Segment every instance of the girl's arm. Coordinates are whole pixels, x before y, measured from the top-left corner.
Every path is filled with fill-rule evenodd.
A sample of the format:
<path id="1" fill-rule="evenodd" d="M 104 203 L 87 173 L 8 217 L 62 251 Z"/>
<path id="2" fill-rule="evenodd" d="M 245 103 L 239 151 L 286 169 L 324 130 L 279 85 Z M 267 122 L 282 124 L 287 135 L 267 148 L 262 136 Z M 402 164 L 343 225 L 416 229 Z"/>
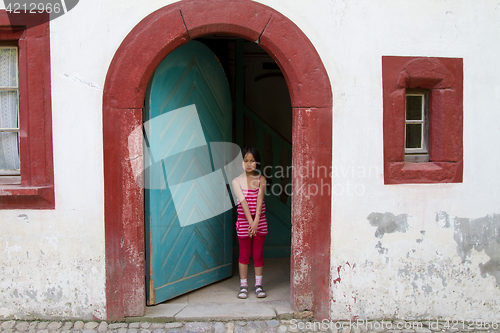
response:
<path id="1" fill-rule="evenodd" d="M 255 235 L 256 234 L 259 222 L 265 195 L 266 179 L 265 177 L 261 177 L 260 181 L 259 194 L 258 192 L 256 211 L 255 220 L 250 225 L 250 232 Z"/>
<path id="2" fill-rule="evenodd" d="M 232 182 L 232 188 L 234 193 L 241 204 L 242 208 L 247 219 L 249 223 L 250 226 L 253 222 L 248 204 L 239 184 L 238 180 L 235 178 Z M 250 233 L 249 231 L 249 236 L 251 236 Z"/>

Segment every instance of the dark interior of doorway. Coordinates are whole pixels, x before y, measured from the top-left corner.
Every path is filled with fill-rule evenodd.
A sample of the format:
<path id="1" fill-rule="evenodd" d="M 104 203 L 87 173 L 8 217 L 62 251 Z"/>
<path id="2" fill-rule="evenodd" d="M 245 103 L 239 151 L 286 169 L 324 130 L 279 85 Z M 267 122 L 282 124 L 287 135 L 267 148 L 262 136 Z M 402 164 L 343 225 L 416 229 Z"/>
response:
<path id="1" fill-rule="evenodd" d="M 269 233 L 266 239 L 264 254 L 266 258 L 281 258 L 290 256 L 291 232 L 291 180 L 292 146 L 292 110 L 289 92 L 284 76 L 274 59 L 256 43 L 239 38 L 223 35 L 211 35 L 196 39 L 211 49 L 217 56 L 226 74 L 231 90 L 233 104 L 233 142 L 237 144 L 242 148 L 246 146 L 254 146 L 259 150 L 261 157 L 261 172 L 267 177 L 269 185 L 266 194 L 266 216 L 269 222 Z M 237 260 L 238 248 L 236 235 L 234 231 L 233 240 L 233 257 Z M 232 214 L 236 220 L 236 208 Z"/>

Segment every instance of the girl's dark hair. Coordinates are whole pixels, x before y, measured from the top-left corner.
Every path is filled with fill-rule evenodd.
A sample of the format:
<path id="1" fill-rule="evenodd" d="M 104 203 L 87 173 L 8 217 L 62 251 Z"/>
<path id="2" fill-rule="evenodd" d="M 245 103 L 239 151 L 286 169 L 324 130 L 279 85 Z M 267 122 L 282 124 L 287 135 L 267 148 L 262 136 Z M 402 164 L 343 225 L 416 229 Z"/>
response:
<path id="1" fill-rule="evenodd" d="M 267 180 L 267 187 L 268 185 L 269 187 L 272 182 L 272 180 L 264 175 L 260 172 L 261 164 L 260 155 L 258 151 L 255 147 L 251 146 L 247 146 L 242 149 L 242 155 L 243 159 L 245 157 L 247 153 L 251 153 L 253 156 L 256 162 L 256 170 L 258 170 L 258 173 Z"/>
<path id="2" fill-rule="evenodd" d="M 256 169 L 259 170 L 260 170 L 261 163 L 260 159 L 260 155 L 258 151 L 255 147 L 249 146 L 242 148 L 242 155 L 243 159 L 245 157 L 247 153 L 251 153 L 253 156 L 256 162 Z"/>

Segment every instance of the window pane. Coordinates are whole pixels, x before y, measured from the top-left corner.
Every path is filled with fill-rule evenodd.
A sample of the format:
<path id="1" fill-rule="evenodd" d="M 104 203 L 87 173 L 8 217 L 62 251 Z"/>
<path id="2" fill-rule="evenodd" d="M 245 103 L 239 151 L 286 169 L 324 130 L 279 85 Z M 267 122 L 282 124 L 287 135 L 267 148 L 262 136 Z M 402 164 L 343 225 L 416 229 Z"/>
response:
<path id="1" fill-rule="evenodd" d="M 0 86 L 5 87 L 18 87 L 18 63 L 17 48 L 13 47 L 11 48 L 0 48 Z"/>
<path id="2" fill-rule="evenodd" d="M 422 148 L 422 124 L 407 124 L 406 127 L 406 148 Z"/>
<path id="3" fill-rule="evenodd" d="M 406 119 L 409 120 L 422 120 L 422 112 L 423 96 L 415 96 L 407 95 L 406 98 Z"/>
<path id="4" fill-rule="evenodd" d="M 18 106 L 17 91 L 0 91 L 0 128 L 18 128 Z"/>
<path id="5" fill-rule="evenodd" d="M 9 133 L 0 133 L 0 169 L 19 169 L 19 155 L 18 136 L 18 132 L 11 132 Z"/>

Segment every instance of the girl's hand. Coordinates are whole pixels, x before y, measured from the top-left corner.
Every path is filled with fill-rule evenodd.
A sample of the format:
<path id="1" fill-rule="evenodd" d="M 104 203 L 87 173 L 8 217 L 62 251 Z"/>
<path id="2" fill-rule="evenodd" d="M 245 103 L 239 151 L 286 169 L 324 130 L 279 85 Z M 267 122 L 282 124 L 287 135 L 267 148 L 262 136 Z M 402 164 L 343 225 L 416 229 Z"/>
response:
<path id="1" fill-rule="evenodd" d="M 254 222 L 250 224 L 249 229 L 249 233 L 253 235 L 254 236 L 256 235 L 258 226 L 258 221 L 254 221 Z"/>

